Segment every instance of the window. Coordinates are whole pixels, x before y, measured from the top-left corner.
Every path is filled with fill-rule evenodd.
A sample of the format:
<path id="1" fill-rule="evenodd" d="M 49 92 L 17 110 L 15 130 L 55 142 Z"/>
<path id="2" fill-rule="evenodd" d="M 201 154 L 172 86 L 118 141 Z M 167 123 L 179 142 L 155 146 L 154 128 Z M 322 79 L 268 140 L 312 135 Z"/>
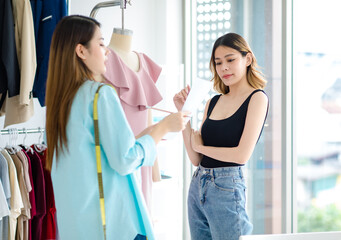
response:
<path id="1" fill-rule="evenodd" d="M 339 46 L 341 39 L 341 32 L 336 30 L 341 20 L 339 12 L 341 5 L 339 0 L 326 0 L 322 2 L 315 0 L 293 1 L 293 20 L 293 42 L 294 48 L 293 57 L 294 83 L 295 91 L 294 100 L 296 108 L 294 113 L 296 138 L 296 150 L 297 172 L 296 180 L 297 210 L 297 232 L 341 231 L 341 229 L 341 111 L 341 50 Z M 309 11 L 306 10 L 309 5 Z"/>

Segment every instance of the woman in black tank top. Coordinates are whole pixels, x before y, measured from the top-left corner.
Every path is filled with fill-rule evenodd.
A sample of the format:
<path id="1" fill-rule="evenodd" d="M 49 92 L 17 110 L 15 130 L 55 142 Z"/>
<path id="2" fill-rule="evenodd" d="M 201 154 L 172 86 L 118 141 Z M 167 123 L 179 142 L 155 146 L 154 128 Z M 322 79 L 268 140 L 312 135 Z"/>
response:
<path id="1" fill-rule="evenodd" d="M 248 44 L 239 34 L 229 33 L 217 39 L 213 47 L 210 63 L 210 67 L 213 77 L 214 88 L 219 94 L 207 102 L 203 120 L 200 131 L 194 131 L 189 122 L 183 132 L 183 138 L 188 155 L 193 165 L 198 167 L 193 176 L 188 196 L 188 215 L 192 240 L 226 239 L 238 240 L 240 235 L 252 234 L 252 225 L 245 210 L 245 183 L 242 171 L 242 167 L 250 158 L 262 131 L 268 110 L 268 98 L 263 90 L 266 82 L 258 68 L 255 56 Z M 188 86 L 174 96 L 173 100 L 177 109 L 181 110 L 190 90 Z"/>

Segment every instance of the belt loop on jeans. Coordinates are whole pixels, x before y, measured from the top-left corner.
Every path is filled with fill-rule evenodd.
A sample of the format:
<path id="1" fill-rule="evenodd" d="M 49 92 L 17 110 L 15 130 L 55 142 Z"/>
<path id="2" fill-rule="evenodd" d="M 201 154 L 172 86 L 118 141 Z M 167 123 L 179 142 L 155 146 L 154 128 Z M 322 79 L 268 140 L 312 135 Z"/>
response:
<path id="1" fill-rule="evenodd" d="M 196 177 L 198 174 L 200 170 L 200 164 L 195 171 L 194 173 L 194 177 Z"/>
<path id="2" fill-rule="evenodd" d="M 239 174 L 242 179 L 243 179 L 243 174 L 242 167 L 239 167 Z"/>

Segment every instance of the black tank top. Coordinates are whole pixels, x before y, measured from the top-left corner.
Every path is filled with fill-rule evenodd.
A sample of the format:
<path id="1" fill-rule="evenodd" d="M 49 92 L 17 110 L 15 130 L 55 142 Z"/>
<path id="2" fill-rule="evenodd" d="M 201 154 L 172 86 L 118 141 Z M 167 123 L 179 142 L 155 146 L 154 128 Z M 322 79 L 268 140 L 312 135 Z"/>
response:
<path id="1" fill-rule="evenodd" d="M 233 115 L 225 119 L 219 120 L 213 120 L 209 118 L 213 109 L 221 95 L 217 95 L 213 97 L 209 105 L 206 119 L 203 124 L 201 130 L 202 137 L 204 146 L 225 147 L 238 147 L 243 131 L 244 127 L 249 103 L 252 96 L 255 92 L 261 91 L 265 94 L 263 90 L 257 89 L 252 92 Z M 206 168 L 228 167 L 235 166 L 240 166 L 245 165 L 232 162 L 225 162 L 214 159 L 204 155 L 201 161 L 201 165 Z"/>

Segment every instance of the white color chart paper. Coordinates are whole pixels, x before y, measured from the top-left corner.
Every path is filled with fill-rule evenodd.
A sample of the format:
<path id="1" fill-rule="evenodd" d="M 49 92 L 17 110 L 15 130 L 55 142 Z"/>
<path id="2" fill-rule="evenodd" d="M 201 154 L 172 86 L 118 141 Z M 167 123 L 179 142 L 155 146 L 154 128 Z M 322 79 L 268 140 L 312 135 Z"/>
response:
<path id="1" fill-rule="evenodd" d="M 211 89 L 212 85 L 210 81 L 198 78 L 197 78 L 195 82 L 193 83 L 189 93 L 182 109 L 182 111 L 188 111 L 192 113 L 196 113 L 195 112 Z"/>

